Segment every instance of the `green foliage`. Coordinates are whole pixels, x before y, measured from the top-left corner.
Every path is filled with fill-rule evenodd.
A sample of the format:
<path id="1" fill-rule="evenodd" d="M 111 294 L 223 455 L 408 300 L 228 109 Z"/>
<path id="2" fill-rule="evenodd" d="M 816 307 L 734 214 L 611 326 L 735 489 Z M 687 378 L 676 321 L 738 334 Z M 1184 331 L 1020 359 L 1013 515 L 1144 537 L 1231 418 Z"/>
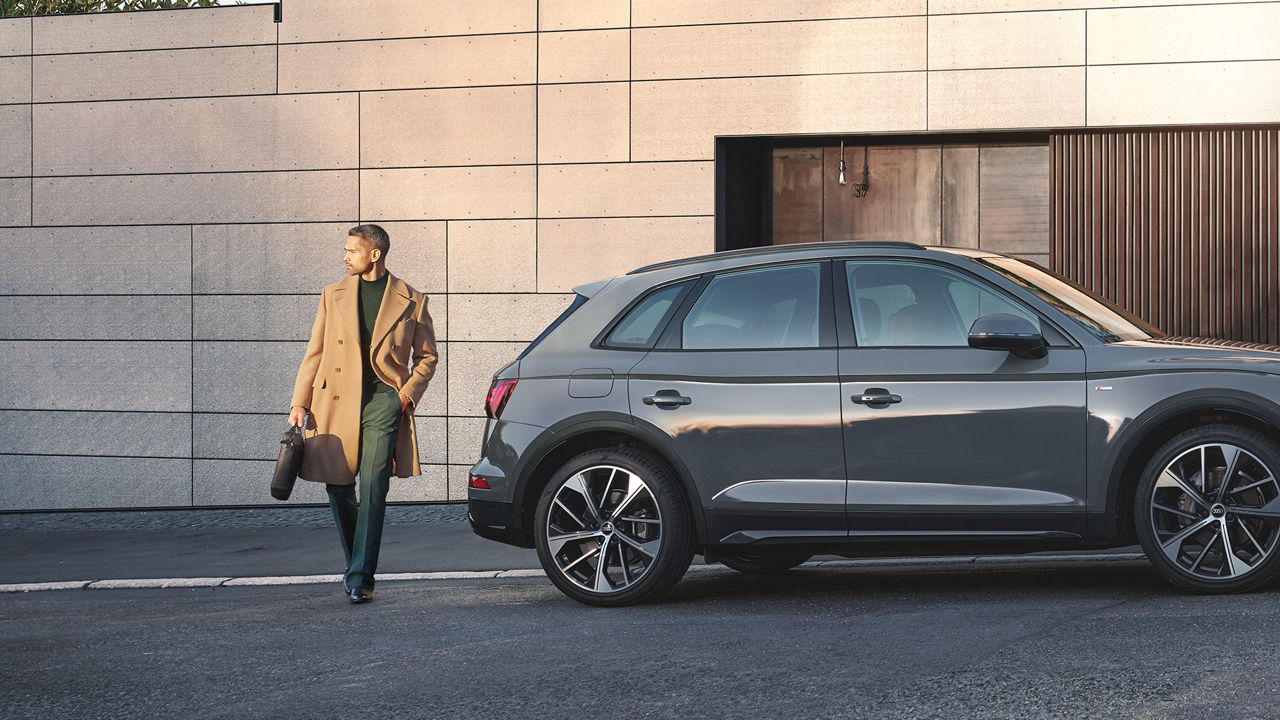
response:
<path id="1" fill-rule="evenodd" d="M 0 0 L 0 17 L 15 17 L 19 16 L 142 10 L 191 7 L 211 7 L 220 5 L 218 0 Z"/>

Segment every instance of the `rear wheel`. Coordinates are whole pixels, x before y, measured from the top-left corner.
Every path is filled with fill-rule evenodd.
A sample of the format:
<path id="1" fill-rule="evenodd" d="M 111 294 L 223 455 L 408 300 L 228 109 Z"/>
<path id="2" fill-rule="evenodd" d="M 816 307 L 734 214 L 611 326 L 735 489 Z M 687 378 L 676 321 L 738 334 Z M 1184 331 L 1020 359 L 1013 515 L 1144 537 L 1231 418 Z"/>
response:
<path id="1" fill-rule="evenodd" d="M 543 491 L 536 510 L 535 542 L 540 562 L 551 581 L 568 596 L 583 603 L 602 606 L 617 606 L 642 602 L 663 593 L 682 577 L 693 557 L 692 530 L 689 515 L 680 490 L 669 469 L 650 454 L 628 449 L 608 448 L 583 453 L 562 466 Z"/>
<path id="2" fill-rule="evenodd" d="M 811 557 L 809 553 L 781 552 L 740 552 L 731 554 L 726 553 L 721 556 L 720 562 L 730 568 L 743 573 L 763 575 L 781 573 L 800 565 Z"/>
<path id="3" fill-rule="evenodd" d="M 1252 589 L 1272 579 L 1280 568 L 1280 483 L 1275 472 L 1280 469 L 1280 445 L 1260 433 L 1234 425 L 1207 425 L 1181 433 L 1163 446 L 1145 467 L 1135 499 L 1135 521 L 1143 549 L 1162 575 L 1175 586 L 1199 592 L 1236 592 Z"/>

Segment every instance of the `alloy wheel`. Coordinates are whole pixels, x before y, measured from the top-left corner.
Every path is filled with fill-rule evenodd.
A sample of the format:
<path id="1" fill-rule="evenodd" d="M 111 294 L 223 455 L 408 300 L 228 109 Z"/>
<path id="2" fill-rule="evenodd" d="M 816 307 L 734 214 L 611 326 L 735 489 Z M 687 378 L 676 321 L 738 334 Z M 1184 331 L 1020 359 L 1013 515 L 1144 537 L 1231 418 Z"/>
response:
<path id="1" fill-rule="evenodd" d="M 1160 473 L 1151 492 L 1149 517 L 1156 542 L 1170 562 L 1183 573 L 1201 581 L 1232 581 L 1249 574 L 1275 552 L 1280 534 L 1280 486 L 1273 472 L 1253 453 L 1232 443 L 1214 442 L 1194 446 L 1177 455 Z"/>
<path id="2" fill-rule="evenodd" d="M 595 465 L 568 476 L 556 491 L 547 515 L 544 530 L 547 548 L 560 574 L 582 590 L 602 594 L 622 591 L 638 583 L 653 567 L 662 545 L 662 517 L 652 488 L 642 477 L 624 468 L 613 465 Z"/>

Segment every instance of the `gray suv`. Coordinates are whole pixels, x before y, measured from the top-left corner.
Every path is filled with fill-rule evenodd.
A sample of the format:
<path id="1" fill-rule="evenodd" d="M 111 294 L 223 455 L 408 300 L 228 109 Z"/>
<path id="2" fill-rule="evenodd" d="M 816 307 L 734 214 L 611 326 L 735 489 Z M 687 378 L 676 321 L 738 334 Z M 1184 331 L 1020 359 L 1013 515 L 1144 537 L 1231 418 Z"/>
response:
<path id="1" fill-rule="evenodd" d="M 1034 263 L 986 252 L 893 243 L 825 243 L 734 251 L 664 263 L 579 288 L 570 307 L 492 381 L 481 457 L 469 479 L 469 518 L 477 534 L 536 550 L 550 581 L 576 601 L 623 606 L 669 590 L 697 554 L 749 574 L 785 571 L 818 553 L 857 556 L 1029 551 L 1123 546 L 1139 541 L 1161 574 L 1178 587 L 1205 592 L 1242 591 L 1270 580 L 1280 566 L 1280 406 L 1280 348 L 1194 338 L 1172 338 Z"/>

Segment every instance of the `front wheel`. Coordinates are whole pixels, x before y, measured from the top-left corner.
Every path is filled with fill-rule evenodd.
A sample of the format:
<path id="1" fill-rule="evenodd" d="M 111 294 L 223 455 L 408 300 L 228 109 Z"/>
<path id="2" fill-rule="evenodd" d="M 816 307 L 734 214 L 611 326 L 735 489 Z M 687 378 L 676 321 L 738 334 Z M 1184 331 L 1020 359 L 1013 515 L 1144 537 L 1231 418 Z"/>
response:
<path id="1" fill-rule="evenodd" d="M 1148 557 L 1169 582 L 1184 589 L 1209 593 L 1236 592 L 1252 589 L 1272 579 L 1280 568 L 1280 483 L 1275 472 L 1280 469 L 1280 445 L 1258 432 L 1234 425 L 1206 425 L 1180 433 L 1159 449 L 1143 471 L 1135 500 L 1135 520 L 1139 538 Z"/>
<path id="2" fill-rule="evenodd" d="M 540 561 L 550 580 L 569 597 L 589 605 L 618 606 L 642 602 L 663 593 L 682 577 L 693 557 L 691 521 L 680 489 L 670 471 L 652 455 L 630 449 L 608 448 L 583 453 L 569 461 L 557 472 L 541 494 L 535 516 L 535 543 Z"/>

